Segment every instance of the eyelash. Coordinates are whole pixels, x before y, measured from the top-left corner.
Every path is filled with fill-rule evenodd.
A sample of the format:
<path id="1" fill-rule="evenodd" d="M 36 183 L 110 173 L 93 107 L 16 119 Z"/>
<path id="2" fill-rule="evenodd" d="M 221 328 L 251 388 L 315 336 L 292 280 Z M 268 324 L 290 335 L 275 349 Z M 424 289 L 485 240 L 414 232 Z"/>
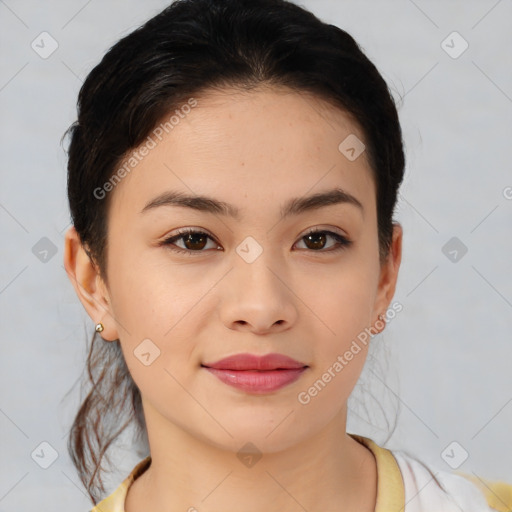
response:
<path id="1" fill-rule="evenodd" d="M 186 229 L 179 230 L 178 233 L 162 241 L 160 245 L 165 246 L 174 252 L 187 254 L 191 256 L 195 253 L 199 253 L 206 252 L 203 250 L 199 250 L 195 251 L 179 248 L 174 245 L 174 242 L 182 238 L 187 235 L 194 234 L 205 235 L 219 245 L 217 241 L 210 235 L 206 232 L 189 228 L 184 228 Z M 343 236 L 329 230 L 315 229 L 304 234 L 300 239 L 301 240 L 309 235 L 319 233 L 324 233 L 334 238 L 338 243 L 337 247 L 324 250 L 311 250 L 305 249 L 310 252 L 327 253 L 337 252 L 348 248 L 353 242 Z"/>

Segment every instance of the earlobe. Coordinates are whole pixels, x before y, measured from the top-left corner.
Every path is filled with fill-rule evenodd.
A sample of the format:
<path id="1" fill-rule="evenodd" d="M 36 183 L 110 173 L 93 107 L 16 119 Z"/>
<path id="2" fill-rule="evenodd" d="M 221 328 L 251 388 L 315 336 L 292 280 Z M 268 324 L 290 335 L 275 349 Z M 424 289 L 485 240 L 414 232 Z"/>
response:
<path id="1" fill-rule="evenodd" d="M 68 230 L 65 235 L 64 260 L 64 265 L 65 269 L 78 297 L 86 310 L 88 314 L 95 324 L 101 322 L 104 327 L 101 336 L 106 339 L 117 339 L 117 332 L 114 325 L 110 309 L 111 307 L 107 289 L 99 273 L 99 269 L 95 266 L 86 252 L 73 225 Z"/>

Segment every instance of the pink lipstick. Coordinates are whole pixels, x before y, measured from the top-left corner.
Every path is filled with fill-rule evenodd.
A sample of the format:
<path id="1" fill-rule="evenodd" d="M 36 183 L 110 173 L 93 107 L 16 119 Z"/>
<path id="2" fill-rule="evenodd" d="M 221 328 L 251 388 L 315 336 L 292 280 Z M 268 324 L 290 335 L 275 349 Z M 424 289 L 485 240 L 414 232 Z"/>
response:
<path id="1" fill-rule="evenodd" d="M 212 363 L 206 363 L 201 366 L 225 383 L 244 391 L 259 394 L 275 391 L 297 380 L 308 367 L 307 365 L 282 354 L 273 353 L 261 356 L 244 353 L 231 356 Z"/>

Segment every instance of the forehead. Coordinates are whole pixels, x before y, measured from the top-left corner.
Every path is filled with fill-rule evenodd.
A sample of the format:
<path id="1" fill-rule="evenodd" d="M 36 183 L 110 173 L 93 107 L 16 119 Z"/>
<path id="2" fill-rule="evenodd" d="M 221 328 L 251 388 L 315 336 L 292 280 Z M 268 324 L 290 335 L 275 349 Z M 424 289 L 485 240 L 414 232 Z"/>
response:
<path id="1" fill-rule="evenodd" d="M 340 144 L 354 137 L 363 144 L 364 136 L 358 124 L 346 113 L 310 94 L 299 93 L 285 89 L 261 88 L 249 92 L 229 89 L 210 91 L 195 98 L 195 107 L 180 110 L 180 106 L 166 115 L 141 146 L 127 155 L 121 165 L 130 169 L 116 186 L 112 200 L 112 211 L 140 210 L 156 195 L 167 190 L 179 191 L 183 193 L 213 196 L 238 205 L 243 215 L 244 207 L 257 202 L 263 205 L 272 200 L 278 208 L 288 197 L 296 197 L 340 186 L 363 202 L 374 199 L 374 186 L 365 150 L 355 159 L 349 159 L 340 149 Z"/>

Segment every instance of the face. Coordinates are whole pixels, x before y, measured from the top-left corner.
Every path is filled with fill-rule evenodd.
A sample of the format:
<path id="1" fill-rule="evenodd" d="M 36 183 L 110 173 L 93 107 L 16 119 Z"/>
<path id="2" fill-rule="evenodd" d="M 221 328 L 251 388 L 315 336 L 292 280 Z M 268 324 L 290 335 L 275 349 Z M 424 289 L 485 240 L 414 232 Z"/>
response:
<path id="1" fill-rule="evenodd" d="M 197 105 L 178 118 L 179 122 L 153 139 L 157 142 L 112 190 L 108 237 L 108 287 L 97 287 L 93 293 L 105 292 L 107 315 L 90 301 L 83 300 L 93 320 L 105 323 L 104 339 L 119 339 L 130 372 L 141 393 L 148 425 L 177 429 L 216 446 L 237 450 L 249 439 L 264 452 L 282 450 L 323 431 L 329 424 L 346 419 L 346 403 L 364 365 L 369 343 L 353 343 L 387 311 L 394 291 L 400 258 L 401 230 L 396 226 L 392 252 L 387 263 L 379 263 L 375 184 L 364 151 L 355 160 L 352 153 L 340 152 L 339 145 L 349 136 L 364 142 L 364 134 L 347 115 L 313 97 L 272 89 L 261 89 L 249 93 L 213 92 L 197 97 Z M 280 388 L 265 387 L 271 379 L 252 375 L 249 388 L 230 385 L 202 365 L 242 353 L 260 356 L 275 352 L 292 358 L 306 368 L 298 371 L 274 370 Z M 170 201 L 171 194 L 209 197 L 212 201 L 181 202 Z M 234 379 L 234 373 L 224 372 L 224 379 Z"/>

